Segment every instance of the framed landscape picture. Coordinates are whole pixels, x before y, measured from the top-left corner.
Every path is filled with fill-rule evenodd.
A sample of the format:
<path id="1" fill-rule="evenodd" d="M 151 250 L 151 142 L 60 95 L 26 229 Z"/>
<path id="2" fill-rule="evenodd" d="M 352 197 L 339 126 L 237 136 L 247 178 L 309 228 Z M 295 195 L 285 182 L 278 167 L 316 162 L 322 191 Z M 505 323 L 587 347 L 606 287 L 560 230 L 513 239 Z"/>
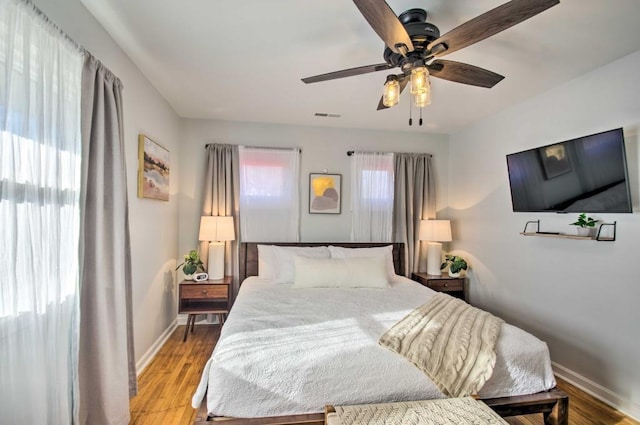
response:
<path id="1" fill-rule="evenodd" d="M 341 214 L 341 174 L 311 173 L 309 177 L 309 214 Z"/>
<path id="2" fill-rule="evenodd" d="M 170 161 L 170 155 L 169 151 L 153 141 L 145 135 L 139 134 L 139 158 L 138 181 L 138 197 L 169 201 Z"/>

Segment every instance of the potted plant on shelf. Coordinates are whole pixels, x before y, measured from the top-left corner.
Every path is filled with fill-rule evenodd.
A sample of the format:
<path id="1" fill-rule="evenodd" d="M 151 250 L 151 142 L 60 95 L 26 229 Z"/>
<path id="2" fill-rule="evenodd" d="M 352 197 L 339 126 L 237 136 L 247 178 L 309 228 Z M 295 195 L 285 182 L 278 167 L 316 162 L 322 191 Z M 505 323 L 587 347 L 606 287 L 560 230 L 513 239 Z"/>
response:
<path id="1" fill-rule="evenodd" d="M 580 213 L 576 222 L 570 224 L 577 227 L 578 236 L 582 236 L 586 237 L 591 236 L 593 230 L 594 230 L 598 220 L 592 218 L 587 216 L 586 213 Z"/>
<path id="2" fill-rule="evenodd" d="M 184 255 L 184 262 L 177 266 L 175 270 L 182 268 L 186 280 L 193 280 L 193 274 L 200 270 L 204 272 L 203 263 L 200 258 L 198 252 L 192 249 L 188 254 Z"/>
<path id="3" fill-rule="evenodd" d="M 461 272 L 468 269 L 468 265 L 466 261 L 461 257 L 454 255 L 445 255 L 445 259 L 440 268 L 443 271 L 448 265 L 449 269 L 449 276 L 454 277 L 459 277 Z"/>

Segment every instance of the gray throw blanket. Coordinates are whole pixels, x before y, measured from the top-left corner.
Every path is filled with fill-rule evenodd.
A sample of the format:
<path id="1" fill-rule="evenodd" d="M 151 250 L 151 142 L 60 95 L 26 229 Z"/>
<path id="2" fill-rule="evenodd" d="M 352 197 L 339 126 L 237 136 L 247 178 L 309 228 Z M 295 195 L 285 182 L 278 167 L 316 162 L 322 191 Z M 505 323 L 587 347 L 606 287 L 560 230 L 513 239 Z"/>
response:
<path id="1" fill-rule="evenodd" d="M 489 313 L 471 306 L 463 301 L 442 293 L 437 293 L 431 300 L 416 309 L 396 324 L 380 338 L 379 344 L 405 357 L 428 376 L 447 397 L 462 397 L 477 393 L 493 373 L 496 359 L 496 344 L 503 320 L 494 316 Z"/>

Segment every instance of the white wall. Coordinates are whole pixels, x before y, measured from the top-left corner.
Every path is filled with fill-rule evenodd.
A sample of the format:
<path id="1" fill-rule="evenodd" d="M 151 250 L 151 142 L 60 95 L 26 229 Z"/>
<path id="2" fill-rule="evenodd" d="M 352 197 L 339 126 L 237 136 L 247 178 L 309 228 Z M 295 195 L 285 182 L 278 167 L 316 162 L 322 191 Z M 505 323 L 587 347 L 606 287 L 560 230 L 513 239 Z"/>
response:
<path id="1" fill-rule="evenodd" d="M 638 243 L 640 239 L 640 218 L 637 213 L 640 200 L 638 163 L 640 132 L 640 51 L 509 109 L 451 136 L 449 186 L 450 215 L 454 222 L 454 247 L 470 258 L 473 269 L 471 285 L 471 301 L 534 333 L 549 344 L 552 359 L 558 366 L 556 370 L 635 416 L 640 417 L 640 262 Z M 541 230 L 571 232 L 575 215 L 512 213 L 505 155 L 511 153 L 618 127 L 624 128 L 635 214 L 600 214 L 595 216 L 607 222 L 617 221 L 617 240 L 612 242 L 526 237 L 519 235 L 528 220 L 541 220 Z"/>
<path id="2" fill-rule="evenodd" d="M 437 192 L 437 209 L 441 210 L 447 205 L 448 139 L 447 135 L 427 134 L 412 132 L 395 132 L 280 125 L 203 120 L 185 120 L 185 130 L 182 142 L 181 170 L 179 244 L 181 254 L 197 246 L 197 235 L 202 203 L 202 185 L 206 161 L 205 148 L 206 143 L 223 143 L 253 146 L 282 147 L 298 147 L 302 148 L 300 182 L 301 193 L 300 202 L 301 221 L 300 232 L 302 241 L 348 241 L 350 237 L 351 219 L 350 206 L 350 163 L 346 151 L 352 150 L 407 152 L 424 152 L 433 154 Z M 324 171 L 332 173 L 342 174 L 342 213 L 337 215 L 308 214 L 308 173 Z"/>
<path id="3" fill-rule="evenodd" d="M 124 125 L 133 272 L 134 332 L 136 359 L 140 360 L 175 319 L 177 312 L 175 281 L 175 265 L 177 242 L 179 167 L 178 157 L 181 138 L 181 121 L 174 111 L 78 0 L 34 0 L 34 4 L 74 40 L 86 48 L 122 81 L 124 88 L 123 93 Z M 137 198 L 137 137 L 141 132 L 171 151 L 171 163 L 170 202 L 157 201 Z"/>

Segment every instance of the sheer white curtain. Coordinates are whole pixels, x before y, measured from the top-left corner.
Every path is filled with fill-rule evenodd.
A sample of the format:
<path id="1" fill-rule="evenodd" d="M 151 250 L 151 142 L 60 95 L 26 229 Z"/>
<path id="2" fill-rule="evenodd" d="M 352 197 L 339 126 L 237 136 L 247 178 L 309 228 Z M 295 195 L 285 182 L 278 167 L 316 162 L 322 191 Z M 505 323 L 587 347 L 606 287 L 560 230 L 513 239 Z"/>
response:
<path id="1" fill-rule="evenodd" d="M 392 242 L 394 188 L 394 158 L 393 153 L 355 152 L 352 156 L 352 240 L 367 242 Z"/>
<path id="2" fill-rule="evenodd" d="M 240 176 L 240 227 L 243 241 L 254 242 L 290 242 L 299 240 L 299 170 L 300 152 L 299 148 L 283 149 L 247 147 L 239 146 Z"/>
<path id="3" fill-rule="evenodd" d="M 1 1 L 0 6 L 0 350 L 0 422 L 8 424 L 48 423 L 69 424 L 73 421 L 78 331 L 78 279 L 79 203 L 81 148 L 80 125 L 80 98 L 82 55 L 76 46 L 71 43 L 30 4 L 17 1 Z"/>

